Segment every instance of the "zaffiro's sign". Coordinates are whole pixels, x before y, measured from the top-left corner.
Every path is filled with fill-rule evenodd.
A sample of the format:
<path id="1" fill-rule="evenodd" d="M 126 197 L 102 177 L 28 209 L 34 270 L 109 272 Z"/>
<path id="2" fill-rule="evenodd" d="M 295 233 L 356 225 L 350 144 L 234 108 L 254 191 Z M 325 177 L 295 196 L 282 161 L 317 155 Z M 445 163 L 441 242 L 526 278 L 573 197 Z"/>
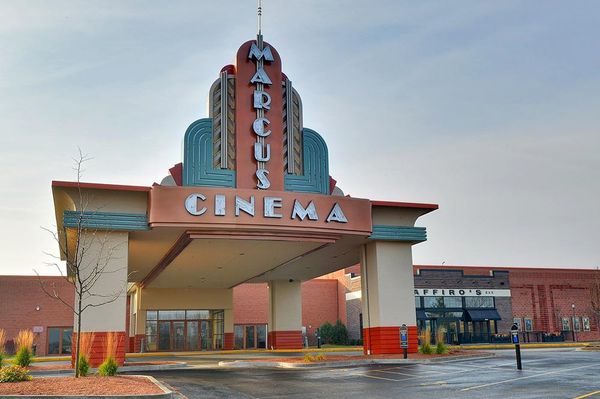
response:
<path id="1" fill-rule="evenodd" d="M 256 118 L 252 125 L 253 131 L 256 135 L 256 142 L 254 145 L 254 158 L 257 163 L 256 177 L 258 181 L 257 188 L 262 189 L 267 189 L 271 186 L 268 177 L 269 172 L 266 167 L 267 162 L 271 159 L 271 152 L 270 145 L 263 140 L 271 134 L 271 130 L 266 129 L 270 122 L 265 116 L 265 112 L 270 109 L 271 99 L 270 95 L 264 90 L 264 85 L 272 85 L 272 81 L 267 74 L 264 68 L 264 62 L 273 62 L 274 58 L 268 45 L 263 47 L 263 43 L 252 43 L 249 53 L 248 58 L 256 60 L 256 72 L 249 82 L 255 85 L 255 89 L 253 95 L 253 106 L 256 112 Z"/>
<path id="2" fill-rule="evenodd" d="M 471 296 L 504 297 L 511 297 L 510 289 L 492 289 L 470 288 L 414 288 L 414 296 L 455 296 L 460 297 Z"/>

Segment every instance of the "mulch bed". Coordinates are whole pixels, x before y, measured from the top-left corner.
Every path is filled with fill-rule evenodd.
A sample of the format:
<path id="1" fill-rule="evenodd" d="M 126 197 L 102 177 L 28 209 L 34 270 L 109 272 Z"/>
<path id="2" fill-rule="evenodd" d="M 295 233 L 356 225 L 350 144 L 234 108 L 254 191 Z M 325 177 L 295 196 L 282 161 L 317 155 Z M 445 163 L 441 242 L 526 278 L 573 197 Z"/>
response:
<path id="1" fill-rule="evenodd" d="M 325 359 L 310 362 L 305 360 L 301 357 L 274 358 L 252 359 L 246 361 L 253 362 L 273 362 L 296 363 L 317 363 L 343 361 L 361 360 L 380 359 L 404 359 L 402 354 L 365 355 L 337 355 L 324 354 Z M 427 355 L 420 353 L 408 353 L 408 359 L 420 359 L 443 358 L 449 358 L 457 356 L 480 356 L 487 353 L 486 352 L 476 351 L 452 350 L 445 354 L 435 354 Z"/>
<path id="2" fill-rule="evenodd" d="M 34 380 L 14 383 L 0 383 L 0 395 L 6 395 L 10 394 L 15 395 L 133 395 L 158 394 L 163 393 L 162 389 L 146 378 L 129 376 L 102 377 L 96 376 L 91 376 L 82 378 L 66 377 L 34 378 Z"/>

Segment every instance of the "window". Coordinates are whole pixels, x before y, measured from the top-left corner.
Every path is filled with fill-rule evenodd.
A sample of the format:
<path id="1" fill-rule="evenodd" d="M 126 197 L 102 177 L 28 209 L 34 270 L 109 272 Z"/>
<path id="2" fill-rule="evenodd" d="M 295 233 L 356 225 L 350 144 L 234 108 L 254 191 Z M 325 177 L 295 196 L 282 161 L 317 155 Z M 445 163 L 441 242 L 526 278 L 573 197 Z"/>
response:
<path id="1" fill-rule="evenodd" d="M 72 327 L 48 327 L 48 335 L 47 354 L 71 354 L 71 348 Z"/>
<path id="2" fill-rule="evenodd" d="M 424 308 L 462 308 L 462 297 L 423 297 L 424 303 Z"/>
<path id="3" fill-rule="evenodd" d="M 579 317 L 574 317 L 573 319 L 573 323 L 574 331 L 581 331 L 581 321 Z"/>
<path id="4" fill-rule="evenodd" d="M 533 322 L 531 318 L 526 318 L 525 317 L 524 322 L 525 331 L 529 332 L 533 331 Z"/>
<path id="5" fill-rule="evenodd" d="M 465 297 L 465 304 L 466 308 L 494 308 L 494 297 Z"/>
<path id="6" fill-rule="evenodd" d="M 449 308 L 462 308 L 462 298 L 460 297 L 444 297 L 443 299 L 444 303 L 444 307 Z"/>
<path id="7" fill-rule="evenodd" d="M 569 318 L 567 317 L 563 317 L 561 318 L 562 326 L 562 331 L 571 331 Z"/>
<path id="8" fill-rule="evenodd" d="M 590 325 L 590 321 L 589 317 L 583 317 L 583 327 L 584 331 L 589 331 L 591 330 Z"/>
<path id="9" fill-rule="evenodd" d="M 416 309 L 421 308 L 421 297 L 415 296 L 415 307 L 418 308 Z"/>
<path id="10" fill-rule="evenodd" d="M 424 307 L 427 308 L 443 308 L 444 306 L 444 298 L 442 297 L 424 297 Z"/>

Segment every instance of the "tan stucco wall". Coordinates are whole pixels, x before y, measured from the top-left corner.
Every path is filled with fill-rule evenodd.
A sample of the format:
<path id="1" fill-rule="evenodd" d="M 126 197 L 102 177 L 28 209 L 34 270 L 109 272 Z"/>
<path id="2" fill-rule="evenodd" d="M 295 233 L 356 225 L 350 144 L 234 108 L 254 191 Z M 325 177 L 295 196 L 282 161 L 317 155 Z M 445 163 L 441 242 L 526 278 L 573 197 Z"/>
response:
<path id="1" fill-rule="evenodd" d="M 97 305 L 117 298 L 113 301 L 99 306 L 88 307 L 83 313 L 82 322 L 82 331 L 93 331 L 97 332 L 112 331 L 125 331 L 126 325 L 123 316 L 126 310 L 127 261 L 128 257 L 128 233 L 124 232 L 100 232 L 88 233 L 82 233 L 80 248 L 84 252 L 80 262 L 81 274 L 84 280 L 100 269 L 98 278 L 89 291 L 96 296 L 83 295 L 82 306 L 92 304 Z M 77 321 L 75 317 L 74 324 L 77 330 Z M 77 296 L 75 305 L 77 308 Z"/>
<path id="2" fill-rule="evenodd" d="M 412 259 L 412 249 L 410 243 L 392 242 L 379 241 L 370 243 L 365 245 L 361 262 L 361 269 L 362 279 L 361 284 L 363 315 L 363 327 L 381 327 L 398 326 L 405 324 L 412 326 L 416 325 L 416 317 L 414 295 L 414 285 Z"/>
<path id="3" fill-rule="evenodd" d="M 269 331 L 297 331 L 301 330 L 302 324 L 302 309 L 301 286 L 300 281 L 277 280 L 268 282 L 269 294 Z"/>
<path id="4" fill-rule="evenodd" d="M 403 208 L 389 207 L 373 206 L 372 211 L 372 225 L 379 225 L 402 226 L 414 226 L 416 221 L 423 213 L 423 209 L 413 208 Z"/>

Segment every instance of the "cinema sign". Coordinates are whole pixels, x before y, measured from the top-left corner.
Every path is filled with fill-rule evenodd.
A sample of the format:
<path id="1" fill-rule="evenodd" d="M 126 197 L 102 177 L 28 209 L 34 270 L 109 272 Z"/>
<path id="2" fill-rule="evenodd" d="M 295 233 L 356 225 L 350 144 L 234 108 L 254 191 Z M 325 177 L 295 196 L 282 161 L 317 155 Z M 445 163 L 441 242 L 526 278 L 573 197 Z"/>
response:
<path id="1" fill-rule="evenodd" d="M 297 230 L 302 229 L 369 236 L 372 230 L 371 217 L 371 204 L 369 200 L 338 196 L 289 192 L 226 188 L 154 186 L 150 194 L 149 227 L 169 226 L 234 228 L 238 230 L 244 227 L 255 229 L 279 231 L 286 228 Z"/>

